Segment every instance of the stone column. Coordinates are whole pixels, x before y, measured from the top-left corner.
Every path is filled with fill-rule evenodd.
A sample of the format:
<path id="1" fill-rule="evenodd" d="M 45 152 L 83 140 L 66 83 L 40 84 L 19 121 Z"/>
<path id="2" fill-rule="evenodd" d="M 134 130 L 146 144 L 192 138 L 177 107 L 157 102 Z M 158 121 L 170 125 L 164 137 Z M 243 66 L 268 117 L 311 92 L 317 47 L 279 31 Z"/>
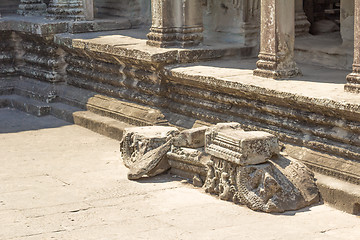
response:
<path id="1" fill-rule="evenodd" d="M 294 61 L 294 42 L 295 30 L 294 23 L 295 17 L 294 0 L 261 0 L 261 26 L 259 59 L 257 63 L 257 68 L 254 72 L 254 75 L 264 77 L 273 78 L 275 79 L 293 77 L 299 75 L 300 72 Z"/>
<path id="2" fill-rule="evenodd" d="M 353 72 L 349 74 L 346 78 L 347 79 L 347 83 L 345 86 L 345 91 L 360 93 L 360 0 L 355 0 L 354 15 L 354 53 L 353 68 Z"/>
<path id="3" fill-rule="evenodd" d="M 150 29 L 150 33 L 147 35 L 148 39 L 147 44 L 152 46 L 163 47 L 175 46 L 184 47 L 198 45 L 202 40 L 203 23 L 202 18 L 202 9 L 200 0 L 152 0 L 151 4 L 152 8 L 152 25 Z"/>
<path id="4" fill-rule="evenodd" d="M 51 0 L 48 8 L 49 18 L 56 19 L 82 20 L 93 20 L 94 18 L 93 7 L 93 0 Z"/>
<path id="5" fill-rule="evenodd" d="M 19 5 L 17 13 L 20 15 L 42 15 L 46 13 L 46 9 L 47 7 L 45 3 L 43 3 L 43 0 L 21 0 Z"/>
<path id="6" fill-rule="evenodd" d="M 309 21 L 308 20 L 303 8 L 303 0 L 295 0 L 295 35 L 298 36 L 309 34 L 309 30 L 311 25 Z"/>

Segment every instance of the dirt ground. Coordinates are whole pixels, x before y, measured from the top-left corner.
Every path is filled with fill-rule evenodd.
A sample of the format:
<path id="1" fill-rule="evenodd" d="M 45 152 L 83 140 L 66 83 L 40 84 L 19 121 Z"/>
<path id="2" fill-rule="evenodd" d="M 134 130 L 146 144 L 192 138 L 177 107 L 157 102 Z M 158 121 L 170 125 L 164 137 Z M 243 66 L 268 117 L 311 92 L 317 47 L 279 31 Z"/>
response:
<path id="1" fill-rule="evenodd" d="M 153 178 L 136 181 L 129 181 L 126 176 L 127 170 L 120 161 L 119 142 L 105 137 L 78 126 L 69 124 L 50 116 L 39 118 L 12 109 L 0 109 L 0 240 L 15 239 L 144 239 L 274 239 L 279 240 L 324 239 L 328 240 L 337 239 L 356 240 L 360 239 L 360 218 L 334 209 L 325 205 L 318 205 L 298 211 L 281 214 L 267 214 L 252 211 L 244 207 L 220 200 L 189 184 L 182 183 L 180 179 L 166 174 Z"/>

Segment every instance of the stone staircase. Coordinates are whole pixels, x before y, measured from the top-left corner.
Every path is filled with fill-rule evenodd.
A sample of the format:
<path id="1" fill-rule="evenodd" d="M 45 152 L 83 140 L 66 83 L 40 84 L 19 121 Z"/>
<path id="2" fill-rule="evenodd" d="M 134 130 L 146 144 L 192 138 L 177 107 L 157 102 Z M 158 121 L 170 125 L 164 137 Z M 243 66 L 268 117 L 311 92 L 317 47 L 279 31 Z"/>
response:
<path id="1" fill-rule="evenodd" d="M 167 122 L 161 112 L 155 109 L 147 107 L 142 108 L 129 102 L 122 101 L 117 99 L 92 93 L 88 91 L 79 89 L 74 89 L 68 86 L 60 86 L 59 89 L 54 89 L 51 91 L 57 91 L 66 92 L 69 94 L 50 100 L 46 98 L 46 93 L 49 89 L 44 88 L 44 86 L 51 87 L 46 83 L 41 83 L 37 82 L 35 85 L 36 90 L 27 88 L 25 84 L 21 84 L 21 88 L 18 88 L 19 82 L 14 81 L 15 84 L 11 87 L 5 84 L 0 85 L 0 108 L 6 107 L 15 109 L 40 117 L 51 115 L 68 122 L 73 123 L 114 139 L 121 140 L 124 129 L 128 127 L 139 126 L 166 124 Z M 29 79 L 25 81 L 31 85 L 33 82 Z M 141 120 L 139 116 L 143 117 L 147 120 Z M 47 89 L 41 93 L 41 89 Z M 31 94 L 32 91 L 38 94 Z"/>

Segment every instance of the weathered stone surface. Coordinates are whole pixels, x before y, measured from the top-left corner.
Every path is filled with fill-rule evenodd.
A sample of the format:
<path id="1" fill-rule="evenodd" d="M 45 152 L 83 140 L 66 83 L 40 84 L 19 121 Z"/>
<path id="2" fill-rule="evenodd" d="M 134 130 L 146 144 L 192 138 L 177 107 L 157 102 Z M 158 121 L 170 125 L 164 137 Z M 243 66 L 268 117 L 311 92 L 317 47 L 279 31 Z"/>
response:
<path id="1" fill-rule="evenodd" d="M 313 173 L 303 164 L 292 159 L 279 156 L 263 164 L 242 166 L 214 157 L 208 163 L 208 169 L 207 176 L 204 187 L 206 192 L 218 195 L 220 199 L 230 201 L 241 204 L 244 204 L 250 208 L 257 211 L 272 212 L 281 212 L 303 208 L 319 201 L 319 197 L 318 190 L 316 186 Z"/>
<path id="2" fill-rule="evenodd" d="M 171 0 L 151 0 L 152 18 L 152 25 L 150 29 L 150 33 L 147 35 L 148 39 L 147 44 L 151 46 L 162 47 L 176 46 L 180 47 L 197 46 L 203 39 L 203 23 L 201 7 L 201 1 Z"/>
<path id="3" fill-rule="evenodd" d="M 183 147 L 177 147 L 173 146 L 167 154 L 169 164 L 170 164 L 171 168 L 170 172 L 181 177 L 189 179 L 193 179 L 193 181 L 197 182 L 196 186 L 199 185 L 198 177 L 203 181 L 206 177 L 206 164 L 210 159 L 210 155 L 205 153 L 204 148 L 200 148 L 196 149 Z"/>
<path id="4" fill-rule="evenodd" d="M 210 127 L 205 127 L 194 128 L 182 131 L 174 140 L 174 146 L 179 147 L 199 148 L 204 147 L 205 143 L 205 134 L 206 130 Z"/>
<path id="5" fill-rule="evenodd" d="M 210 129 L 206 133 L 206 142 L 205 151 L 213 156 L 227 160 L 236 164 L 243 165 L 256 164 L 263 163 L 279 152 L 279 147 L 277 138 L 273 135 L 265 132 L 257 131 L 244 132 L 243 130 L 235 130 L 231 128 L 219 130 Z"/>
<path id="6" fill-rule="evenodd" d="M 265 132 L 236 130 L 228 127 L 218 130 L 209 129 L 206 133 L 206 139 L 205 152 L 211 155 L 211 159 L 207 164 L 207 175 L 204 187 L 207 192 L 219 195 L 220 199 L 233 201 L 237 203 L 246 204 L 250 209 L 268 212 L 280 212 L 298 209 L 318 201 L 318 192 L 312 172 L 304 165 L 292 159 L 279 156 L 279 147 L 277 138 L 273 135 Z"/>
<path id="7" fill-rule="evenodd" d="M 170 150 L 171 146 L 171 139 L 164 144 L 158 147 L 147 152 L 143 155 L 137 155 L 138 158 L 132 164 L 129 169 L 128 175 L 128 179 L 133 180 L 142 178 L 145 175 L 149 177 L 155 176 L 164 172 L 170 168 L 170 166 L 166 159 L 166 153 Z"/>
<path id="8" fill-rule="evenodd" d="M 203 182 L 201 178 L 198 174 L 195 174 L 192 180 L 193 180 L 193 185 L 196 187 L 202 187 L 204 183 Z"/>
<path id="9" fill-rule="evenodd" d="M 153 176 L 161 173 L 169 169 L 170 166 L 167 164 L 166 154 L 170 149 L 173 137 L 177 135 L 179 132 L 175 127 L 151 126 L 149 127 L 138 127 L 125 129 L 123 138 L 120 144 L 120 148 L 122 155 L 124 165 L 130 169 L 128 177 L 130 179 L 137 179 L 143 177 L 144 175 Z"/>

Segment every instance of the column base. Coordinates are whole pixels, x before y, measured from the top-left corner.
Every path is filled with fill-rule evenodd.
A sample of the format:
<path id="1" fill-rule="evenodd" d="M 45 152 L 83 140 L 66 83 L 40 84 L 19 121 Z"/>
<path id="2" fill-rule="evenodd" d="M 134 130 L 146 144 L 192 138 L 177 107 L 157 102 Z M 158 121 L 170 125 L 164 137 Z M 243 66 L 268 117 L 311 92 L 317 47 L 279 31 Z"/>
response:
<path id="1" fill-rule="evenodd" d="M 310 23 L 307 18 L 307 17 L 303 11 L 299 12 L 295 12 L 295 36 L 301 36 L 309 34 L 311 24 Z"/>
<path id="2" fill-rule="evenodd" d="M 278 57 L 270 55 L 262 54 L 259 55 L 260 60 L 258 60 L 256 64 L 258 68 L 253 71 L 253 75 L 267 78 L 278 79 L 290 78 L 298 76 L 302 75 L 301 74 L 301 72 L 294 61 L 289 62 L 280 64 Z"/>
<path id="3" fill-rule="evenodd" d="M 354 65 L 354 72 L 351 73 L 347 75 L 346 80 L 347 80 L 347 84 L 345 84 L 344 89 L 345 91 L 355 93 L 360 93 L 360 72 L 356 71 L 355 68 L 359 68 L 358 70 L 360 70 L 360 66 L 359 67 L 355 67 Z"/>
<path id="4" fill-rule="evenodd" d="M 147 36 L 148 40 L 146 45 L 164 48 L 167 47 L 190 47 L 199 45 L 203 41 L 203 37 L 202 33 L 203 29 L 202 27 L 195 27 L 193 28 L 184 28 L 180 29 L 176 28 L 166 28 L 168 29 L 160 28 L 150 28 L 150 32 Z"/>

